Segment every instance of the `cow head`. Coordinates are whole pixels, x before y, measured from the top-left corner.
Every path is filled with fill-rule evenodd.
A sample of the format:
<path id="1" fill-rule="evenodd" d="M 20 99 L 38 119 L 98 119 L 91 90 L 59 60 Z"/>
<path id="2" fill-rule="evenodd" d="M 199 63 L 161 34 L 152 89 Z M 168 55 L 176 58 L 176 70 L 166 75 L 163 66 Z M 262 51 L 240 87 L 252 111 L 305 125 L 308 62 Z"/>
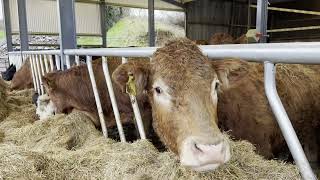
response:
<path id="1" fill-rule="evenodd" d="M 113 74 L 113 79 L 120 87 L 124 88 L 129 74 L 133 74 L 136 80 L 137 87 L 140 93 L 147 92 L 152 106 L 153 121 L 153 125 L 158 135 L 168 148 L 180 157 L 181 164 L 198 171 L 211 170 L 227 162 L 231 158 L 229 144 L 220 131 L 217 125 L 217 112 L 218 92 L 222 89 L 230 88 L 233 82 L 228 81 L 228 79 L 237 80 L 241 75 L 235 72 L 240 68 L 242 62 L 234 63 L 210 62 L 200 51 L 196 44 L 186 39 L 182 39 L 170 42 L 164 47 L 157 50 L 154 55 L 151 62 L 146 64 L 132 63 L 123 64 L 117 68 Z M 234 78 L 229 76 L 235 76 Z"/>

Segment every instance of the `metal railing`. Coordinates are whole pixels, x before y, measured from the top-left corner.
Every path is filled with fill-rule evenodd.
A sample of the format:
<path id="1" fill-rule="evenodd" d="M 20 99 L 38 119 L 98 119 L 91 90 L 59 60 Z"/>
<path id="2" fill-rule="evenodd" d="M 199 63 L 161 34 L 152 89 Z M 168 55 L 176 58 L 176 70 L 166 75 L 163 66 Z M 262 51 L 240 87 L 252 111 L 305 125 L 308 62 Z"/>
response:
<path id="1" fill-rule="evenodd" d="M 316 178 L 303 151 L 302 147 L 299 141 L 287 114 L 278 95 L 276 88 L 275 75 L 275 63 L 316 64 L 320 64 L 320 42 L 313 42 L 311 43 L 280 43 L 258 44 L 243 44 L 219 45 L 199 46 L 203 53 L 210 58 L 218 59 L 229 58 L 238 58 L 249 61 L 264 63 L 265 92 L 270 105 L 293 157 L 304 179 L 316 179 Z M 79 63 L 78 56 L 83 55 L 87 55 L 87 65 L 91 81 L 94 91 L 95 98 L 100 119 L 101 125 L 105 126 L 101 104 L 95 82 L 91 60 L 91 56 L 101 56 L 103 63 L 103 69 L 108 88 L 109 94 L 112 104 L 117 125 L 122 142 L 126 140 L 125 139 L 121 123 L 118 108 L 115 97 L 108 68 L 107 60 L 106 56 L 129 57 L 151 57 L 157 48 L 153 47 L 145 47 L 143 48 L 116 48 L 84 49 L 73 49 L 63 50 L 68 62 L 68 56 L 76 56 L 77 66 Z M 34 66 L 37 60 L 33 55 L 56 55 L 57 58 L 60 51 L 47 50 L 49 51 L 26 51 L 21 53 L 24 55 L 31 55 L 35 88 L 40 94 L 44 93 L 39 87 L 41 82 L 41 62 L 39 66 Z M 137 104 L 133 104 L 134 113 L 137 121 L 141 138 L 145 138 L 143 126 L 139 110 Z M 130 97 L 133 103 L 137 103 L 135 97 Z M 107 130 L 102 127 L 104 135 L 106 136 Z M 67 68 L 71 67 L 66 62 L 60 64 L 67 64 Z M 124 59 L 123 64 L 127 61 Z"/>

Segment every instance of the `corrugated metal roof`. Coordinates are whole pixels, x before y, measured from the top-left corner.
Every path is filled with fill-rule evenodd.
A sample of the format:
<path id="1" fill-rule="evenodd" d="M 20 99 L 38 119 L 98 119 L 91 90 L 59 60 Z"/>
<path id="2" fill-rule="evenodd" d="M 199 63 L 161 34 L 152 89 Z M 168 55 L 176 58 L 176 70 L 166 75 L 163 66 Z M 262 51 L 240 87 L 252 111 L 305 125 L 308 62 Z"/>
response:
<path id="1" fill-rule="evenodd" d="M 57 11 L 57 4 L 55 1 L 47 0 L 29 0 L 26 4 L 27 19 L 28 27 L 28 32 L 31 34 L 59 34 L 59 23 Z M 88 35 L 100 35 L 101 33 L 100 15 L 99 4 L 91 4 L 78 2 L 75 4 L 75 8 L 76 24 L 77 34 Z M 17 1 L 10 1 L 11 28 L 13 33 L 19 33 L 18 13 L 17 6 Z"/>

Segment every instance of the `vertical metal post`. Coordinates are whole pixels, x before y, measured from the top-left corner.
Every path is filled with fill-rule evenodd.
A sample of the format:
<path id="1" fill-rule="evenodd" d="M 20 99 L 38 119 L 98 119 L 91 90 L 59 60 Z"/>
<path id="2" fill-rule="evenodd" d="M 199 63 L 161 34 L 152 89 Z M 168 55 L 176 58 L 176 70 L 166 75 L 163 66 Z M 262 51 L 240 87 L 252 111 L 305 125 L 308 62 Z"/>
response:
<path id="1" fill-rule="evenodd" d="M 8 52 L 9 52 L 13 51 L 12 38 L 11 20 L 10 11 L 10 4 L 9 2 L 11 1 L 6 0 L 2 0 L 3 10 L 2 8 L 4 21 L 5 27 L 6 38 L 7 48 Z"/>
<path id="2" fill-rule="evenodd" d="M 20 41 L 21 51 L 25 51 L 29 49 L 28 40 L 28 35 L 27 20 L 26 5 L 26 1 L 24 0 L 17 0 L 18 6 L 18 11 L 19 23 Z"/>
<path id="3" fill-rule="evenodd" d="M 70 69 L 71 66 L 70 61 L 70 56 L 68 55 L 66 55 L 66 63 L 67 69 Z"/>
<path id="4" fill-rule="evenodd" d="M 44 55 L 45 71 L 47 73 L 49 73 L 50 72 L 48 62 L 47 55 Z"/>
<path id="5" fill-rule="evenodd" d="M 87 66 L 93 91 L 95 99 L 98 112 L 99 117 L 102 130 L 104 137 L 108 137 L 107 129 L 106 126 L 104 116 L 100 99 L 94 75 L 92 64 L 92 58 L 91 56 L 87 56 Z"/>
<path id="6" fill-rule="evenodd" d="M 59 19 L 59 25 L 60 45 L 60 51 L 61 61 L 63 65 L 61 66 L 63 67 L 65 60 L 64 53 L 64 49 L 77 49 L 76 34 L 75 11 L 75 6 L 74 8 L 75 0 L 57 0 L 58 13 Z M 71 64 L 73 64 L 73 60 L 71 60 Z"/>
<path id="7" fill-rule="evenodd" d="M 275 78 L 276 72 L 275 65 L 271 62 L 265 62 L 264 65 L 265 70 L 264 74 L 265 80 L 264 79 L 265 87 L 265 92 L 267 96 L 269 103 L 278 123 L 284 137 L 286 141 L 290 151 L 299 169 L 302 176 L 305 180 L 316 180 L 316 177 L 312 170 L 306 157 L 292 125 L 278 95 L 276 88 L 276 82 Z"/>
<path id="8" fill-rule="evenodd" d="M 37 87 L 35 74 L 34 67 L 32 59 L 32 56 L 28 56 L 30 57 L 27 57 L 27 62 L 29 59 L 30 63 L 31 68 L 30 66 L 31 70 L 32 76 L 34 88 L 34 91 L 37 91 Z"/>
<path id="9" fill-rule="evenodd" d="M 76 65 L 79 66 L 80 64 L 80 60 L 78 55 L 75 56 Z"/>
<path id="10" fill-rule="evenodd" d="M 61 70 L 61 65 L 60 56 L 59 55 L 55 55 L 55 61 L 57 70 Z"/>
<path id="11" fill-rule="evenodd" d="M 145 130 L 144 132 L 144 127 L 141 115 L 136 98 L 136 97 L 130 94 L 129 95 L 132 106 L 135 118 L 135 122 L 138 129 L 139 133 L 141 139 L 146 139 Z M 122 57 L 122 64 L 127 63 L 128 61 L 128 59 L 126 57 Z"/>
<path id="12" fill-rule="evenodd" d="M 283 135 L 285 140 L 294 159 L 298 167 L 303 178 L 307 180 L 315 180 L 316 178 L 305 155 L 301 145 L 293 128 L 290 120 L 286 112 L 278 95 L 276 88 L 276 82 L 275 77 L 276 75 L 275 64 L 271 62 L 264 62 L 264 80 L 265 92 L 270 105 L 273 112 Z M 268 1 L 266 0 L 257 0 L 257 11 L 256 30 L 261 33 L 260 43 L 267 43 L 267 21 L 268 11 L 267 13 Z"/>
<path id="13" fill-rule="evenodd" d="M 120 115 L 117 104 L 116 99 L 113 88 L 112 81 L 110 76 L 110 72 L 109 72 L 107 59 L 106 57 L 102 57 L 103 69 L 104 74 L 107 85 L 108 90 L 109 94 L 108 92 L 110 98 L 114 114 L 118 130 L 121 142 L 126 142 L 126 140 L 123 129 L 121 122 Z"/>
<path id="14" fill-rule="evenodd" d="M 101 33 L 102 43 L 102 47 L 106 48 L 107 46 L 107 40 L 106 23 L 106 4 L 105 0 L 100 0 L 100 12 L 101 28 Z"/>
<path id="15" fill-rule="evenodd" d="M 35 58 L 37 70 L 38 80 L 40 88 L 40 90 L 39 95 L 43 95 L 44 93 L 44 88 L 42 82 L 42 77 L 41 79 L 42 75 L 41 73 L 40 62 L 39 64 L 40 59 L 38 59 L 38 55 L 35 55 Z"/>
<path id="16" fill-rule="evenodd" d="M 155 29 L 154 12 L 154 0 L 148 0 L 148 24 L 149 40 L 149 45 L 150 47 L 154 47 L 155 45 Z"/>
<path id="17" fill-rule="evenodd" d="M 54 55 L 49 55 L 49 59 L 50 67 L 51 72 L 54 71 L 53 57 L 52 59 L 52 56 Z"/>
<path id="18" fill-rule="evenodd" d="M 247 32 L 250 28 L 251 30 L 251 6 L 250 8 L 251 4 L 251 0 L 248 0 L 248 4 L 247 15 Z"/>
<path id="19" fill-rule="evenodd" d="M 266 43 L 267 41 L 267 28 L 268 10 L 267 11 L 268 4 L 268 0 L 257 0 L 257 9 L 256 24 L 256 28 L 257 32 L 261 33 L 260 43 Z"/>
<path id="20" fill-rule="evenodd" d="M 125 57 L 122 57 L 122 64 L 129 62 L 127 61 L 129 60 Z"/>
<path id="21" fill-rule="evenodd" d="M 35 74 L 36 85 L 36 89 L 39 95 L 41 93 L 39 80 L 38 71 L 36 63 L 35 55 L 30 56 L 32 57 L 31 59 L 32 61 L 34 74 Z"/>
<path id="22" fill-rule="evenodd" d="M 188 13 L 186 8 L 185 11 L 184 16 L 185 14 L 184 21 L 185 21 L 184 24 L 185 32 L 185 36 L 188 37 L 188 30 L 189 32 L 188 27 L 189 29 L 188 24 Z"/>
<path id="23" fill-rule="evenodd" d="M 42 77 L 45 73 L 44 64 L 43 61 L 43 57 L 42 59 L 43 55 L 39 55 L 39 58 L 41 71 Z"/>

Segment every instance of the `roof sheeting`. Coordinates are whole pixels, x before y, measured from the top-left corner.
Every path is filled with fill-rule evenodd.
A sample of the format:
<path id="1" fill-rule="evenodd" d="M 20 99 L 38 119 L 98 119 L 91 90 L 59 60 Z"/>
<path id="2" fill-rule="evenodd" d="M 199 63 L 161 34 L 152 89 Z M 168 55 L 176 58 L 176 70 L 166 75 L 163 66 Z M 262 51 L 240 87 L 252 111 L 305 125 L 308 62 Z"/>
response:
<path id="1" fill-rule="evenodd" d="M 59 21 L 57 11 L 57 2 L 48 0 L 28 0 L 26 4 L 28 31 L 29 34 L 59 34 Z M 75 4 L 75 8 L 76 24 L 77 34 L 81 35 L 101 35 L 100 9 L 98 4 L 92 4 L 77 2 Z M 11 28 L 13 33 L 18 33 L 19 31 L 17 1 L 10 1 Z"/>

